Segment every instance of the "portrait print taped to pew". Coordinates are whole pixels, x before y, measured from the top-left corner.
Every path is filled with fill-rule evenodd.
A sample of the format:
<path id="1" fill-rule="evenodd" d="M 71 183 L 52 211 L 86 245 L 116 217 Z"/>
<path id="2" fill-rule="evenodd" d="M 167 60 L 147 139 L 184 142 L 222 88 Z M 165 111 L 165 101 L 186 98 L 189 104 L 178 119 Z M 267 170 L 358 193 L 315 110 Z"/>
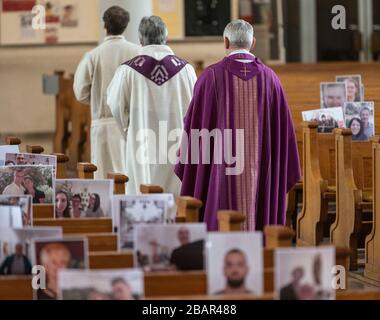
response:
<path id="1" fill-rule="evenodd" d="M 320 85 L 321 107 L 322 109 L 326 108 L 343 107 L 345 102 L 347 101 L 347 90 L 346 83 L 336 82 L 328 82 L 324 83 L 321 83 Z"/>
<path id="2" fill-rule="evenodd" d="M 123 196 L 115 197 L 114 203 L 115 207 L 116 224 L 119 238 L 119 250 L 124 249 L 133 248 L 135 227 L 139 224 L 162 224 L 167 222 L 167 197 L 158 198 L 150 195 L 137 195 L 135 196 Z"/>
<path id="3" fill-rule="evenodd" d="M 206 245 L 206 257 L 207 273 L 208 293 L 215 295 L 249 293 L 257 295 L 263 294 L 263 257 L 262 232 L 238 232 L 230 233 L 210 232 L 208 238 Z"/>
<path id="4" fill-rule="evenodd" d="M 359 102 L 364 100 L 364 93 L 361 75 L 344 75 L 340 76 L 336 76 L 336 81 L 338 82 L 342 82 L 346 84 L 347 92 L 347 102 Z"/>
<path id="5" fill-rule="evenodd" d="M 55 218 L 95 218 L 112 217 L 112 212 L 113 180 L 109 179 L 99 180 L 75 179 L 60 179 L 55 182 L 56 195 L 55 193 Z"/>
<path id="6" fill-rule="evenodd" d="M 335 300 L 335 291 L 333 287 L 333 276 L 334 278 L 333 268 L 335 265 L 335 247 L 326 247 L 324 248 L 285 248 L 277 249 L 275 253 L 275 290 L 276 298 L 282 300 Z"/>
<path id="7" fill-rule="evenodd" d="M 343 110 L 341 107 L 337 107 L 338 108 L 319 109 L 307 111 L 302 112 L 303 121 L 318 122 L 318 132 L 323 133 L 331 133 L 336 128 L 345 128 L 345 123 L 344 119 Z"/>
<path id="8" fill-rule="evenodd" d="M 374 102 L 347 102 L 344 106 L 344 111 L 346 126 L 352 130 L 352 139 L 358 141 L 364 141 L 369 140 L 369 138 L 375 135 L 375 125 L 374 106 Z"/>
<path id="9" fill-rule="evenodd" d="M 204 248 L 207 235 L 207 229 L 205 224 L 199 223 L 188 224 L 146 225 L 137 225 L 135 230 L 134 251 L 134 258 L 135 266 L 142 268 L 145 272 L 160 271 L 173 271 L 178 270 L 182 271 L 201 270 L 205 269 L 204 260 Z"/>
<path id="10" fill-rule="evenodd" d="M 38 238 L 62 238 L 62 227 L 36 227 L 32 228 L 28 227 L 24 228 L 0 228 L 0 242 L 4 245 L 4 251 L 2 246 L 0 246 L 0 275 L 10 275 L 31 274 L 32 248 L 32 240 Z M 18 262 L 14 263 L 16 259 Z"/>
<path id="11" fill-rule="evenodd" d="M 58 274 L 58 300 L 138 300 L 144 298 L 144 275 L 142 271 L 138 269 L 117 269 L 113 270 L 60 270 Z"/>
<path id="12" fill-rule="evenodd" d="M 18 153 L 19 151 L 19 146 L 17 145 L 0 145 L 0 166 L 4 166 L 5 164 L 5 157 L 6 153 Z"/>
<path id="13" fill-rule="evenodd" d="M 31 195 L 33 199 L 33 204 L 52 204 L 54 197 L 54 173 L 53 175 L 54 166 L 49 166 L 22 165 L 18 166 L 0 167 L 0 195 L 10 195 L 14 196 Z"/>
<path id="14" fill-rule="evenodd" d="M 28 226 L 32 226 L 33 215 L 32 196 L 30 195 L 22 195 L 18 196 L 6 195 L 0 195 L 0 206 L 16 206 L 20 207 L 21 212 L 22 216 L 22 226 L 24 227 Z"/>
<path id="15" fill-rule="evenodd" d="M 32 245 L 32 265 L 39 265 L 44 267 L 46 278 L 46 288 L 39 288 L 34 290 L 34 300 L 56 300 L 58 292 L 58 271 L 61 269 L 87 269 L 89 265 L 88 262 L 88 242 L 86 237 L 65 237 L 62 239 L 55 238 L 43 239 L 38 238 L 33 240 Z"/>
<path id="16" fill-rule="evenodd" d="M 54 177 L 57 165 L 57 156 L 51 155 L 36 154 L 28 153 L 6 153 L 5 156 L 5 165 L 7 166 L 20 165 L 38 165 L 53 166 L 54 168 Z"/>

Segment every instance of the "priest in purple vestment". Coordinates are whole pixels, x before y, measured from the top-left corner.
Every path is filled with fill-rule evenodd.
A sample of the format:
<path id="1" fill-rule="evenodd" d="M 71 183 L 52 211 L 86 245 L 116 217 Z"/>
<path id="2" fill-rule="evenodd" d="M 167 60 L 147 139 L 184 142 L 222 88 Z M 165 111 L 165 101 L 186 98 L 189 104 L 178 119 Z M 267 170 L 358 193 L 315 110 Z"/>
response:
<path id="1" fill-rule="evenodd" d="M 236 20 L 227 25 L 224 34 L 224 40 L 227 56 L 221 61 L 207 68 L 196 83 L 193 98 L 185 118 L 184 133 L 175 172 L 182 182 L 181 195 L 195 197 L 203 201 L 202 218 L 207 224 L 209 232 L 218 229 L 217 214 L 218 210 L 237 210 L 246 215 L 245 230 L 262 230 L 267 225 L 284 225 L 286 221 L 286 196 L 300 178 L 300 165 L 294 128 L 290 112 L 281 83 L 275 73 L 249 51 L 255 46 L 254 30 L 250 24 L 242 20 Z"/>

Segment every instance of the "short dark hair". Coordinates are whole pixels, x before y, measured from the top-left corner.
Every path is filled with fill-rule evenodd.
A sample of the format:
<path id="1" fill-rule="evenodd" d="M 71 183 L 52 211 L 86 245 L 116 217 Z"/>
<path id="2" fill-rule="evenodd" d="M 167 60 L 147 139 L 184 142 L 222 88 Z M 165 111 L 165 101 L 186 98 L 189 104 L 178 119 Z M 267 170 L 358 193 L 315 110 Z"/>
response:
<path id="1" fill-rule="evenodd" d="M 77 198 L 81 201 L 82 200 L 80 195 L 78 194 L 74 194 L 72 197 L 72 199 Z"/>
<path id="2" fill-rule="evenodd" d="M 118 6 L 112 6 L 105 11 L 103 16 L 104 26 L 108 33 L 108 34 L 115 35 L 120 35 L 124 32 L 128 25 L 130 20 L 130 17 L 129 12 L 122 8 Z"/>
<path id="3" fill-rule="evenodd" d="M 112 287 L 113 286 L 119 283 L 121 283 L 125 285 L 129 286 L 129 285 L 126 280 L 120 277 L 116 277 L 118 278 L 114 278 L 111 282 Z"/>

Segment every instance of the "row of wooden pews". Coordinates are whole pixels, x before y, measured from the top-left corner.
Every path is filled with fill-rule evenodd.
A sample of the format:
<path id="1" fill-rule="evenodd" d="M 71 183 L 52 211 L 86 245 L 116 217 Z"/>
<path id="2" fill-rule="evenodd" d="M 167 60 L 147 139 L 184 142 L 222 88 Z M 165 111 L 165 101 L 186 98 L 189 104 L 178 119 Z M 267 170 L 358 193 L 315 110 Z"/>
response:
<path id="1" fill-rule="evenodd" d="M 207 279 L 205 271 L 157 273 L 146 273 L 145 278 L 145 294 L 148 299 L 273 299 L 274 277 L 274 250 L 279 247 L 292 247 L 293 232 L 288 227 L 270 226 L 265 229 L 266 245 L 264 252 L 264 296 L 256 296 L 249 294 L 234 296 L 207 296 Z M 35 214 L 35 226 L 61 226 L 65 235 L 80 234 L 88 237 L 89 245 L 89 263 L 90 269 L 110 269 L 131 268 L 134 264 L 133 251 L 117 251 L 117 235 L 113 233 L 111 219 L 88 219 L 84 220 L 64 219 L 54 219 L 53 207 L 46 206 L 43 210 L 41 206 L 35 205 L 34 210 Z M 0 277 L 0 299 L 32 299 L 31 277 Z M 176 222 L 190 223 L 199 221 L 199 210 L 203 204 L 200 200 L 189 197 L 178 197 L 177 202 L 178 209 Z M 219 227 L 220 232 L 232 232 L 241 230 L 244 220 L 244 216 L 238 212 L 228 211 L 222 211 L 218 213 Z M 380 299 L 380 293 L 368 292 L 346 292 L 337 292 L 337 299 Z M 336 254 L 337 264 L 343 265 L 348 271 L 350 251 L 347 246 L 335 244 L 337 248 Z M 124 194 L 128 177 L 111 173 L 109 177 L 114 179 L 114 186 L 115 194 Z M 77 164 L 78 176 L 87 179 L 92 179 L 97 166 L 84 163 Z M 375 232 L 369 245 L 372 250 L 368 260 L 376 271 L 377 251 L 380 242 Z M 141 185 L 141 191 L 148 194 L 164 192 L 159 186 Z M 310 123 L 304 130 L 312 130 Z M 65 168 L 67 161 L 62 163 L 63 173 Z M 380 153 L 380 148 L 377 144 L 377 152 Z"/>
<path id="2" fill-rule="evenodd" d="M 320 107 L 320 91 L 319 83 L 326 82 L 335 81 L 335 76 L 340 75 L 361 74 L 363 82 L 365 86 L 365 101 L 374 101 L 376 106 L 380 104 L 380 92 L 378 89 L 378 75 L 380 71 L 380 62 L 365 63 L 345 62 L 332 62 L 330 63 L 304 64 L 300 63 L 289 63 L 285 65 L 277 65 L 271 66 L 278 76 L 283 86 L 291 112 L 296 131 L 297 141 L 301 162 L 303 161 L 303 139 L 304 135 L 302 123 L 302 111 L 317 109 Z M 287 219 L 289 227 L 296 228 L 297 212 L 298 205 L 304 199 L 302 195 L 303 189 L 303 178 L 288 195 L 288 200 Z M 321 163 L 321 169 L 325 176 L 329 178 L 330 186 L 335 187 L 335 165 L 329 168 L 329 163 L 334 163 L 334 161 L 328 161 L 325 168 Z M 325 153 L 325 157 L 335 158 L 334 142 L 330 141 L 329 153 Z M 375 111 L 375 128 L 380 135 L 380 114 Z M 326 193 L 326 197 L 333 197 L 336 188 L 331 188 Z M 321 147 L 320 152 L 325 152 Z"/>
<path id="3" fill-rule="evenodd" d="M 303 155 L 303 170 L 304 174 L 303 185 L 303 208 L 297 219 L 297 245 L 302 246 L 319 245 L 323 243 L 326 237 L 324 230 L 327 224 L 329 231 L 330 242 L 338 247 L 347 247 L 351 249 L 350 260 L 350 270 L 357 270 L 359 266 L 358 261 L 358 248 L 365 248 L 365 275 L 369 278 L 380 281 L 380 258 L 377 253 L 380 249 L 378 218 L 380 214 L 379 198 L 378 191 L 380 187 L 380 176 L 378 166 L 380 162 L 379 148 L 380 144 L 380 136 L 375 136 L 369 141 L 364 142 L 352 141 L 350 129 L 337 129 L 331 134 L 318 134 L 316 123 L 303 123 L 304 142 Z M 336 202 L 336 213 L 332 224 L 328 223 L 328 202 Z"/>
<path id="4" fill-rule="evenodd" d="M 66 76 L 64 71 L 55 71 L 55 75 L 58 77 L 59 91 L 56 97 L 56 129 L 54 137 L 54 152 L 58 153 L 65 154 L 69 157 L 68 168 L 71 171 L 75 171 L 76 164 L 79 162 L 86 162 L 90 161 L 90 136 L 91 118 L 90 107 L 82 104 L 76 100 L 73 90 L 74 75 L 71 74 Z"/>

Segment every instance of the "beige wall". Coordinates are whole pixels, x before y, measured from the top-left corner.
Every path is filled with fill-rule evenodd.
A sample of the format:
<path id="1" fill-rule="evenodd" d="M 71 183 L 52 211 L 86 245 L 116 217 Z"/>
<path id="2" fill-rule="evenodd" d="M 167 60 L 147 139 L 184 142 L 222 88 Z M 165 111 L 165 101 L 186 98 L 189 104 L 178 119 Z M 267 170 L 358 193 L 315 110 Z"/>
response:
<path id="1" fill-rule="evenodd" d="M 69 73 L 74 73 L 77 65 L 84 53 L 94 46 L 86 46 L 27 47 L 13 48 L 0 48 L 0 135 L 9 134 L 52 133 L 55 129 L 55 96 L 45 96 L 42 92 L 42 74 L 51 74 L 56 70 L 64 70 Z M 170 44 L 175 53 L 182 58 L 192 63 L 199 60 L 204 61 L 206 67 L 224 57 L 223 41 L 210 40 L 199 42 L 174 42 Z M 259 34 L 256 54 L 265 60 L 268 55 L 268 48 L 264 41 L 260 40 Z"/>
<path id="2" fill-rule="evenodd" d="M 13 134 L 34 133 L 53 132 L 55 129 L 55 100 L 54 96 L 45 96 L 42 92 L 42 74 L 50 74 L 57 69 L 63 69 L 69 72 L 74 72 L 77 64 L 84 53 L 92 47 L 90 46 L 63 46 L 61 47 L 5 48 L 0 48 L 0 134 Z"/>

